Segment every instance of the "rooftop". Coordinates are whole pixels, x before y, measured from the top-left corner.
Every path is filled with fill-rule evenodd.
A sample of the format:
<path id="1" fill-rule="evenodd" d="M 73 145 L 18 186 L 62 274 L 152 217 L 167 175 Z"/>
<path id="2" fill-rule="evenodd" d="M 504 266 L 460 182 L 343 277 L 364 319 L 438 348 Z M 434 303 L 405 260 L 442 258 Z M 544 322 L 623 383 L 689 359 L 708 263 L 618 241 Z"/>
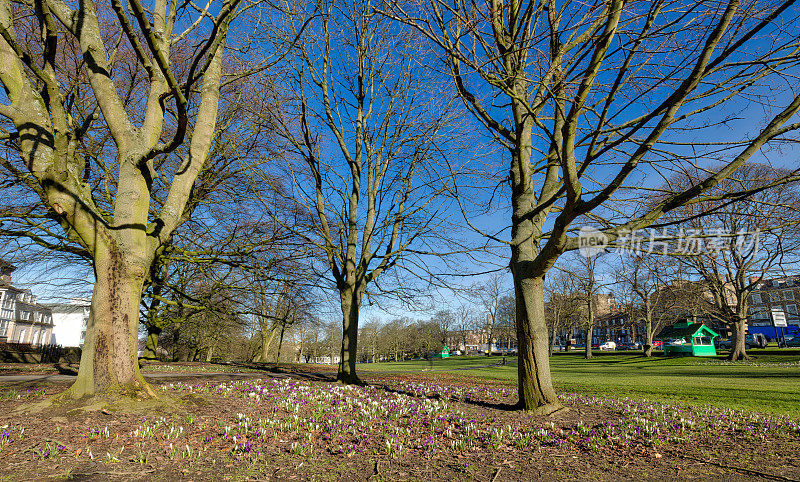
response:
<path id="1" fill-rule="evenodd" d="M 682 338 L 695 335 L 700 331 L 705 331 L 714 336 L 720 336 L 702 323 L 698 323 L 678 322 L 673 325 L 664 327 L 659 334 L 655 337 L 656 339 L 669 338 Z"/>

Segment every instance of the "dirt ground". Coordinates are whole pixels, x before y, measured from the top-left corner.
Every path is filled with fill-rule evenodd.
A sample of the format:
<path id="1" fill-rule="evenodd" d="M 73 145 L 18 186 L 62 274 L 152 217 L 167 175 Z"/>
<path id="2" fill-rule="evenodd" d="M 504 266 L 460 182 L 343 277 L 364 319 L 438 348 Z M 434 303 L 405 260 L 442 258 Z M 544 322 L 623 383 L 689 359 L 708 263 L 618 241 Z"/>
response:
<path id="1" fill-rule="evenodd" d="M 693 479 L 743 479 L 800 480 L 800 421 L 788 418 L 707 408 L 694 410 L 663 404 L 565 394 L 563 400 L 569 410 L 545 418 L 511 410 L 517 398 L 512 387 L 460 376 L 404 375 L 367 377 L 370 387 L 344 387 L 322 374 L 277 374 L 245 379 L 194 376 L 187 380 L 158 383 L 165 397 L 179 401 L 177 408 L 157 408 L 138 413 L 88 412 L 58 405 L 31 415 L 29 407 L 66 388 L 68 382 L 0 385 L 0 480 L 456 480 Z"/>

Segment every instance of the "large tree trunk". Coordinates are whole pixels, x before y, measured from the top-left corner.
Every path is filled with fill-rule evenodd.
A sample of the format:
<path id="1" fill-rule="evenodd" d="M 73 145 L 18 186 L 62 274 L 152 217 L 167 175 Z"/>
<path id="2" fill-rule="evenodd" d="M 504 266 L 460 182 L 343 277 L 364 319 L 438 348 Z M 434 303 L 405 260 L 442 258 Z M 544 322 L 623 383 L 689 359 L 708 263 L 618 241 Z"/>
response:
<path id="1" fill-rule="evenodd" d="M 341 305 L 343 316 L 343 332 L 340 356 L 340 361 L 338 367 L 337 380 L 347 384 L 362 384 L 356 373 L 357 343 L 359 316 L 361 301 L 361 294 L 356 290 L 347 289 L 341 293 Z"/>
<path id="2" fill-rule="evenodd" d="M 733 331 L 734 337 L 730 353 L 727 358 L 728 360 L 733 361 L 746 360 L 751 358 L 746 352 L 745 336 L 746 336 L 746 318 L 740 318 L 731 324 Z"/>
<path id="3" fill-rule="evenodd" d="M 653 349 L 653 340 L 654 334 L 653 329 L 652 322 L 649 318 L 646 322 L 646 342 L 644 348 L 644 355 L 651 358 Z"/>
<path id="4" fill-rule="evenodd" d="M 261 333 L 261 348 L 258 354 L 254 358 L 253 362 L 257 362 L 268 363 L 268 351 L 276 332 L 274 325 L 268 330 L 262 328 Z"/>
<path id="5" fill-rule="evenodd" d="M 77 379 L 64 395 L 75 399 L 97 396 L 110 398 L 121 396 L 137 398 L 158 396 L 142 377 L 137 359 L 138 343 L 139 312 L 144 268 L 133 267 L 128 253 L 124 254 L 112 249 L 95 255 L 95 281 L 90 316 Z"/>
<path id="6" fill-rule="evenodd" d="M 521 409 L 534 411 L 543 414 L 548 414 L 564 408 L 559 402 L 552 384 L 549 362 L 548 345 L 548 334 L 545 318 L 543 293 L 544 277 L 524 277 L 524 267 L 512 263 L 516 301 L 518 348 L 518 379 L 519 405 Z"/>
<path id="7" fill-rule="evenodd" d="M 142 358 L 149 360 L 158 360 L 157 350 L 159 338 L 162 332 L 162 328 L 155 325 L 147 325 L 147 335 L 144 352 Z"/>

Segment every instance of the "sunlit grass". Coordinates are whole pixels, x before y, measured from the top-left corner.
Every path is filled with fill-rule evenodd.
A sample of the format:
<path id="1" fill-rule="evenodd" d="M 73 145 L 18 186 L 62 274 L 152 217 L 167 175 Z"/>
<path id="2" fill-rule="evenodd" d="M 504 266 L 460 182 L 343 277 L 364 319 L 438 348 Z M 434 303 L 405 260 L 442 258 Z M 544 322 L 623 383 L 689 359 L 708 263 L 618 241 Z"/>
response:
<path id="1" fill-rule="evenodd" d="M 550 359 L 554 382 L 558 390 L 590 395 L 609 395 L 693 404 L 707 404 L 719 407 L 765 412 L 800 415 L 800 351 L 774 350 L 753 350 L 754 361 L 741 363 L 725 363 L 722 356 L 714 358 L 666 358 L 662 356 L 646 358 L 637 353 L 602 353 L 589 360 L 584 359 L 581 353 L 557 353 Z M 516 358 L 508 358 L 509 365 L 474 368 L 501 361 L 496 357 L 456 357 L 432 362 L 414 361 L 395 363 L 361 364 L 358 368 L 363 372 L 448 373 L 458 376 L 492 379 L 511 384 L 516 384 L 517 375 Z"/>

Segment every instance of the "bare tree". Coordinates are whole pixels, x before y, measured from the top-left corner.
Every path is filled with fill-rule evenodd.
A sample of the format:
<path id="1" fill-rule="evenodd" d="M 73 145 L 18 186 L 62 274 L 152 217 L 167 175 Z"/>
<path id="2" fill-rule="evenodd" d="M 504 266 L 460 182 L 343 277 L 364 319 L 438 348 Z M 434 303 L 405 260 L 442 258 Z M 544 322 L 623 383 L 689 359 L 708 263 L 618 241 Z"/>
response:
<path id="1" fill-rule="evenodd" d="M 379 344 L 380 324 L 378 319 L 371 319 L 361 327 L 361 343 L 360 352 L 361 354 L 360 359 L 364 361 L 368 360 L 372 362 L 377 362 L 377 356 L 379 352 Z"/>
<path id="2" fill-rule="evenodd" d="M 545 275 L 564 252 L 578 247 L 574 223 L 590 219 L 608 240 L 649 225 L 665 214 L 703 195 L 761 149 L 779 143 L 799 127 L 794 118 L 800 108 L 800 96 L 791 89 L 764 97 L 776 85 L 790 85 L 800 46 L 796 33 L 783 28 L 798 21 L 793 0 L 756 2 L 687 0 L 562 2 L 521 0 L 493 1 L 481 4 L 451 0 L 433 0 L 417 3 L 390 1 L 380 12 L 414 26 L 440 49 L 465 106 L 507 152 L 511 206 L 511 270 L 514 278 L 520 360 L 518 378 L 520 408 L 549 414 L 562 408 L 555 394 L 550 373 L 543 293 Z M 721 156 L 730 160 L 690 187 L 666 193 L 659 203 L 635 217 L 608 204 L 622 197 L 634 204 L 649 187 L 639 181 L 679 165 Z M 744 135 L 728 142 L 711 132 L 720 123 L 733 124 L 725 109 L 746 95 Z M 689 132 L 692 151 L 684 147 Z"/>
<path id="3" fill-rule="evenodd" d="M 501 297 L 499 304 L 497 319 L 497 323 L 495 327 L 496 337 L 502 340 L 502 344 L 507 350 L 511 349 L 513 344 L 516 344 L 516 305 L 513 295 L 507 294 Z"/>
<path id="4" fill-rule="evenodd" d="M 482 322 L 475 327 L 486 333 L 487 343 L 487 351 L 491 354 L 493 346 L 500 313 L 502 299 L 506 291 L 503 287 L 503 275 L 499 273 L 495 273 L 483 282 L 477 284 L 471 288 L 468 292 L 471 298 L 476 301 L 475 305 L 479 307 L 480 314 L 484 317 Z"/>
<path id="5" fill-rule="evenodd" d="M 8 94 L 0 112 L 5 121 L 3 131 L 8 147 L 21 161 L 4 160 L 4 166 L 52 210 L 48 213 L 91 259 L 96 278 L 90 320 L 77 380 L 64 396 L 78 399 L 86 396 L 124 394 L 145 397 L 158 396 L 141 377 L 136 359 L 139 310 L 143 284 L 153 260 L 182 220 L 190 193 L 208 157 L 216 125 L 226 46 L 231 23 L 244 8 L 240 0 L 224 0 L 212 16 L 205 11 L 195 14 L 192 5 L 157 1 L 147 8 L 136 0 L 126 5 L 113 0 L 108 7 L 82 1 L 78 8 L 60 0 L 38 0 L 12 7 L 10 1 L 0 3 L 0 54 L 3 58 L 0 80 Z M 104 165 L 92 148 L 93 138 L 111 138 L 116 166 Z M 107 166 L 105 192 L 94 191 L 84 178 L 93 168 Z M 140 81 L 135 91 L 120 90 L 117 82 L 122 72 L 134 72 Z M 93 93 L 89 102 L 73 103 L 72 87 L 79 85 Z M 163 204 L 154 207 L 151 194 L 159 185 L 168 191 Z M 163 162 L 188 140 L 188 147 L 179 163 Z M 171 63 L 178 52 L 191 58 L 184 69 L 176 69 Z M 25 43 L 24 32 L 39 31 L 39 42 Z M 75 44 L 81 54 L 77 59 L 61 53 Z"/>
<path id="6" fill-rule="evenodd" d="M 615 273 L 616 283 L 620 293 L 626 296 L 631 325 L 635 326 L 641 321 L 644 326 L 643 341 L 643 354 L 648 357 L 652 356 L 654 338 L 668 322 L 692 314 L 697 315 L 701 309 L 701 294 L 696 283 L 691 283 L 688 274 L 675 259 L 656 254 L 639 252 L 622 257 Z"/>
<path id="7" fill-rule="evenodd" d="M 433 162 L 440 157 L 451 121 L 448 100 L 437 97 L 435 72 L 417 66 L 421 45 L 412 35 L 372 11 L 371 1 L 343 2 L 330 0 L 323 3 L 321 16 L 298 45 L 286 87 L 298 93 L 295 106 L 299 127 L 287 126 L 285 134 L 294 152 L 297 165 L 289 165 L 297 180 L 292 200 L 314 215 L 314 235 L 307 240 L 323 257 L 341 305 L 343 334 L 337 379 L 347 383 L 359 383 L 356 367 L 360 307 L 369 286 L 376 294 L 402 288 L 384 286 L 390 280 L 382 274 L 403 268 L 408 258 L 427 250 L 424 239 L 440 235 L 435 224 L 445 184 L 436 173 Z"/>
<path id="8" fill-rule="evenodd" d="M 573 331 L 583 317 L 583 312 L 572 277 L 566 272 L 560 271 L 549 277 L 544 290 L 546 319 L 550 333 L 550 354 L 552 350 L 558 333 L 565 334 L 568 338 L 566 349 L 571 349 L 571 339 Z"/>
<path id="9" fill-rule="evenodd" d="M 457 324 L 456 316 L 452 310 L 447 309 L 437 311 L 431 319 L 430 321 L 438 326 L 438 331 L 440 334 L 440 343 L 443 345 L 447 345 L 451 333 L 456 330 Z"/>
<path id="10" fill-rule="evenodd" d="M 732 360 L 748 359 L 745 340 L 750 294 L 766 276 L 781 274 L 785 267 L 797 262 L 797 253 L 800 248 L 800 190 L 796 183 L 773 188 L 775 180 L 785 177 L 786 172 L 760 164 L 750 164 L 741 167 L 713 190 L 720 195 L 743 190 L 760 190 L 751 197 L 733 202 L 709 201 L 686 206 L 673 214 L 677 219 L 690 218 L 678 225 L 693 242 L 685 255 L 676 257 L 683 265 L 699 276 L 703 290 L 708 295 L 704 299 L 707 313 L 732 330 L 734 343 L 728 358 Z M 694 183 L 701 172 L 688 171 L 671 179 L 671 184 Z"/>
<path id="11" fill-rule="evenodd" d="M 575 301 L 582 303 L 585 309 L 581 310 L 584 315 L 583 324 L 585 328 L 585 359 L 593 358 L 592 346 L 593 334 L 595 326 L 595 321 L 602 311 L 609 311 L 600 306 L 601 302 L 602 290 L 607 286 L 598 279 L 597 265 L 601 255 L 594 256 L 578 257 L 578 263 L 571 269 L 566 269 L 575 290 L 573 294 Z"/>

